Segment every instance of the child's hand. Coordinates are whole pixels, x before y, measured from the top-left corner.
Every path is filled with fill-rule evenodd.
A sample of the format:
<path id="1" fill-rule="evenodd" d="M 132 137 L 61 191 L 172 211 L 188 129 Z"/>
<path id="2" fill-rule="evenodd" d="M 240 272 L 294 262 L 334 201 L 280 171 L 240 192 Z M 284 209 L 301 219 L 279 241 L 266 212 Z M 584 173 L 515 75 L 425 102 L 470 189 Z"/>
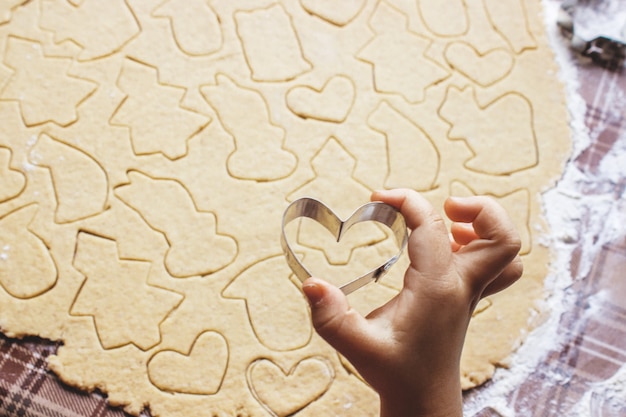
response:
<path id="1" fill-rule="evenodd" d="M 391 417 L 436 416 L 462 416 L 462 398 L 460 384 L 460 358 L 466 332 L 473 311 L 480 298 L 506 288 L 521 276 L 523 268 L 519 257 L 520 239 L 506 212 L 493 200 L 485 197 L 451 198 L 445 202 L 445 213 L 454 222 L 451 228 L 453 242 L 443 220 L 423 197 L 413 190 L 398 190 L 374 192 L 372 200 L 385 202 L 398 208 L 404 216 L 411 231 L 408 246 L 410 265 L 405 274 L 403 289 L 397 296 L 365 318 L 349 307 L 346 297 L 339 289 L 319 279 L 309 278 L 302 286 L 311 304 L 313 323 L 318 333 L 352 363 L 365 379 L 381 396 L 381 416 Z"/>

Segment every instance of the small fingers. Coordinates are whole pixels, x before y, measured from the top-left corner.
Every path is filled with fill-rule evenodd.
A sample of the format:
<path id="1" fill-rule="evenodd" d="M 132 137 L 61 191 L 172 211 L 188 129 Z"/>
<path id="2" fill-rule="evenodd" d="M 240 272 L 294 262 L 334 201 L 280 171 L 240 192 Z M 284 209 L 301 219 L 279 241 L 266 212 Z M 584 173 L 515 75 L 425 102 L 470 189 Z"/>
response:
<path id="1" fill-rule="evenodd" d="M 523 264 L 521 259 L 518 255 L 510 264 L 506 266 L 499 276 L 490 283 L 484 290 L 481 297 L 486 297 L 499 292 L 507 288 L 518 280 L 523 275 Z"/>
<path id="2" fill-rule="evenodd" d="M 381 201 L 397 208 L 403 215 L 409 229 L 413 230 L 434 220 L 436 221 L 439 217 L 435 212 L 432 206 L 422 195 L 415 191 L 410 189 L 394 189 L 390 190 L 382 190 L 374 192 L 371 197 L 371 201 Z"/>
<path id="3" fill-rule="evenodd" d="M 466 245 L 479 238 L 479 237 L 474 230 L 471 224 L 461 223 L 453 223 L 451 227 L 451 234 L 454 242 L 460 246 Z"/>
<path id="4" fill-rule="evenodd" d="M 466 198 L 452 197 L 447 199 L 444 206 L 447 215 L 453 222 L 471 223 L 475 232 L 479 238 L 503 242 L 507 242 L 519 239 L 513 223 L 504 208 L 491 198 L 484 196 L 464 197 Z"/>
<path id="5" fill-rule="evenodd" d="M 412 230 L 409 242 L 409 255 L 412 265 L 416 270 L 439 277 L 450 264 L 452 251 L 449 235 L 443 219 L 423 196 L 414 190 L 406 189 L 395 189 L 393 190 L 378 191 L 372 194 L 372 200 L 384 202 L 398 208 L 405 218 L 408 228 Z"/>
<path id="6" fill-rule="evenodd" d="M 477 196 L 464 198 L 449 198 L 445 203 L 444 207 L 447 215 L 454 222 L 467 224 L 467 226 L 456 225 L 453 229 L 454 238 L 466 242 L 456 253 L 459 266 L 464 269 L 462 274 L 479 292 L 483 290 L 511 264 L 518 254 L 521 246 L 521 241 L 512 221 L 504 209 L 494 200 L 488 197 Z M 469 231 L 470 226 L 475 236 Z"/>

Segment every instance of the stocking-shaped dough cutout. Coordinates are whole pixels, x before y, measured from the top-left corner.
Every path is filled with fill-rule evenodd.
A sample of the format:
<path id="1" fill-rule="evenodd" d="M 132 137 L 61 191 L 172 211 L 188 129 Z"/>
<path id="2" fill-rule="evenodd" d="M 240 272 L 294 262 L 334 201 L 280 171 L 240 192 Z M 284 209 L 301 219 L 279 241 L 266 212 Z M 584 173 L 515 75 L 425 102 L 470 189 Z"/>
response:
<path id="1" fill-rule="evenodd" d="M 222 293 L 225 297 L 245 300 L 247 313 L 254 332 L 259 341 L 267 348 L 278 351 L 294 350 L 305 346 L 310 340 L 312 336 L 312 329 L 308 307 L 298 288 L 288 279 L 292 273 L 284 260 L 284 256 L 280 255 L 257 263 L 242 272 Z"/>
<path id="2" fill-rule="evenodd" d="M 298 363 L 290 370 L 285 370 L 270 360 L 264 359 L 257 360 L 250 365 L 247 374 L 249 388 L 257 399 L 273 416 L 282 417 L 290 416 L 301 410 L 320 397 L 327 391 L 332 382 L 334 374 L 332 367 L 323 358 L 307 358 Z"/>
<path id="3" fill-rule="evenodd" d="M 286 98 L 289 109 L 295 114 L 301 117 L 339 123 L 344 121 L 348 113 L 354 102 L 355 96 L 355 88 L 353 82 L 348 78 L 344 76 L 337 76 L 328 80 L 324 86 L 319 90 L 305 86 L 298 86 L 289 90 Z"/>
<path id="4" fill-rule="evenodd" d="M 304 58 L 300 42 L 293 26 L 292 20 L 281 5 L 274 5 L 264 9 L 259 9 L 248 12 L 238 12 L 234 15 L 237 26 L 237 32 L 241 40 L 246 57 L 246 61 L 250 67 L 253 79 L 259 81 L 284 81 L 292 79 L 311 69 L 311 64 Z M 268 59 L 268 57 L 280 57 L 280 59 Z"/>
<path id="5" fill-rule="evenodd" d="M 179 352 L 171 350 L 158 351 L 148 362 L 148 375 L 152 384 L 161 390 L 166 392 L 202 395 L 212 395 L 219 391 L 224 379 L 229 359 L 229 350 L 227 341 L 221 334 L 213 331 L 206 331 L 198 336 L 188 352 Z"/>
<path id="6" fill-rule="evenodd" d="M 522 0 L 483 0 L 485 6 L 490 20 L 495 28 L 505 39 L 509 44 L 514 52 L 518 54 L 527 49 L 536 47 L 536 42 L 528 27 L 528 21 L 525 8 Z"/>
<path id="7" fill-rule="evenodd" d="M 434 186 L 439 170 L 441 157 L 432 139 L 417 125 L 386 102 L 382 102 L 378 107 L 368 118 L 368 122 L 373 129 L 385 135 L 387 142 L 388 164 L 388 175 L 385 181 L 385 188 L 408 187 L 417 190 L 429 190 Z"/>
<path id="8" fill-rule="evenodd" d="M 44 242 L 27 228 L 36 215 L 38 208 L 34 204 L 12 212 L 0 219 L 0 287 L 12 296 L 21 299 L 26 299 L 38 296 L 50 290 L 57 281 L 57 268 Z"/>
<path id="9" fill-rule="evenodd" d="M 30 154 L 30 159 L 33 164 L 49 168 L 57 200 L 57 207 L 55 215 L 55 220 L 60 223 L 67 223 L 99 214 L 105 210 L 108 196 L 108 182 L 107 175 L 99 164 L 89 156 L 83 152 L 54 139 L 46 134 L 42 134 L 37 141 Z"/>
<path id="10" fill-rule="evenodd" d="M 4 202 L 17 196 L 24 188 L 26 184 L 25 176 L 19 171 L 15 170 L 10 167 L 11 157 L 11 150 L 0 146 L 0 203 Z"/>

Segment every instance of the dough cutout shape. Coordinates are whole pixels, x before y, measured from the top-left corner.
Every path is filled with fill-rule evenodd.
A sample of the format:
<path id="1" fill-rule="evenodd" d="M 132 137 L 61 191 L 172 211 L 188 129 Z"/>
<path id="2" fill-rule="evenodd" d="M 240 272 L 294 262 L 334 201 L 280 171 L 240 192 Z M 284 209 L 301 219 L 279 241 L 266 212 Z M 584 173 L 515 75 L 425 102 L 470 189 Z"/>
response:
<path id="1" fill-rule="evenodd" d="M 69 71 L 72 64 L 71 60 L 66 58 L 46 57 L 39 43 L 13 37 L 9 37 L 7 42 L 4 63 L 14 71 L 0 94 L 0 100 L 14 100 L 19 103 L 24 121 L 27 126 L 37 125 L 48 122 L 53 122 L 63 126 L 73 123 L 77 120 L 76 109 L 80 104 L 92 94 L 96 87 L 93 82 L 70 75 Z"/>
<path id="2" fill-rule="evenodd" d="M 216 52 L 222 47 L 223 39 L 219 22 L 219 18 L 209 4 L 203 0 L 165 0 L 152 14 L 157 17 L 164 17 L 169 19 L 172 30 L 177 45 L 183 53 L 193 56 L 209 55 Z"/>
<path id="3" fill-rule="evenodd" d="M 304 408 L 309 404 L 319 398 L 328 388 L 331 382 L 333 372 L 324 359 L 314 358 L 306 358 L 287 371 L 268 359 L 261 359 L 251 364 L 248 370 L 248 381 L 251 390 L 257 399 L 272 415 L 282 417 L 290 416 Z"/>
<path id="4" fill-rule="evenodd" d="M 535 48 L 537 44 L 530 30 L 529 32 L 527 14 L 522 0 L 483 0 L 490 20 L 496 29 L 504 38 L 509 44 L 514 52 L 518 54 L 529 48 Z"/>
<path id="5" fill-rule="evenodd" d="M 81 316 L 92 316 L 103 349 L 114 349 L 131 343 L 144 351 L 158 344 L 161 339 L 159 325 L 172 309 L 180 303 L 182 296 L 149 284 L 150 262 L 119 259 L 116 242 L 83 232 L 78 235 L 77 244 L 73 265 L 85 276 L 85 280 L 71 308 L 71 314 Z M 122 317 L 126 326 L 120 328 L 118 317 Z"/>
<path id="6" fill-rule="evenodd" d="M 309 118 L 337 123 L 343 122 L 346 118 L 354 102 L 355 96 L 355 88 L 353 82 L 348 78 L 344 76 L 336 76 L 331 78 L 318 90 L 314 88 L 306 86 L 297 86 L 288 91 L 286 98 L 289 109 L 295 114 L 305 119 Z"/>
<path id="7" fill-rule="evenodd" d="M 119 88 L 126 93 L 127 97 L 111 117 L 111 122 L 115 125 L 128 127 L 132 140 L 134 152 L 139 155 L 160 153 L 171 159 L 176 159 L 182 157 L 187 153 L 188 147 L 187 142 L 210 123 L 210 118 L 180 106 L 185 91 L 174 87 L 162 85 L 158 79 L 158 72 L 156 68 L 152 68 L 132 60 L 125 60 L 118 82 Z"/>
<path id="8" fill-rule="evenodd" d="M 374 112 L 369 116 L 368 121 L 371 128 L 385 135 L 387 141 L 388 163 L 388 175 L 385 181 L 385 188 L 407 187 L 417 190 L 429 190 L 433 188 L 439 174 L 441 157 L 434 143 L 427 133 L 416 124 L 391 106 L 388 102 L 382 102 Z M 424 161 L 419 167 L 415 165 L 414 160 Z"/>
<path id="9" fill-rule="evenodd" d="M 309 13 L 338 26 L 343 26 L 351 22 L 362 10 L 366 2 L 365 0 L 345 0 L 340 3 L 332 0 L 300 0 L 303 8 Z"/>
<path id="10" fill-rule="evenodd" d="M 47 168 L 50 172 L 57 200 L 57 207 L 54 220 L 59 223 L 66 223 L 97 215 L 105 210 L 107 205 L 109 187 L 107 175 L 99 164 L 88 155 L 45 134 L 41 134 L 30 153 L 30 161 L 35 165 Z"/>
<path id="11" fill-rule="evenodd" d="M 463 42 L 456 42 L 448 45 L 445 51 L 446 60 L 450 66 L 461 73 L 480 86 L 487 87 L 505 78 L 513 68 L 514 64 L 514 60 L 511 54 L 505 50 L 501 49 L 494 49 L 482 54 L 470 45 Z"/>
<path id="12" fill-rule="evenodd" d="M 228 158 L 227 165 L 230 174 L 237 178 L 264 181 L 271 181 L 283 178 L 291 174 L 295 168 L 297 160 L 294 154 L 283 147 L 286 130 L 273 122 L 269 113 L 268 105 L 264 98 L 256 91 L 240 87 L 231 79 L 224 75 L 217 75 L 217 86 L 204 86 L 201 90 L 204 97 L 215 109 L 223 126 L 233 137 L 236 144 L 236 149 Z M 250 165 L 249 160 L 258 160 L 258 164 Z M 242 113 L 248 116 L 243 119 L 238 116 Z"/>
<path id="13" fill-rule="evenodd" d="M 370 63 L 373 67 L 375 88 L 378 92 L 397 94 L 401 95 L 410 102 L 419 102 L 424 100 L 427 88 L 439 83 L 449 76 L 448 71 L 439 64 L 427 57 L 425 53 L 431 42 L 423 37 L 411 32 L 407 29 L 406 16 L 385 1 L 380 1 L 370 19 L 370 25 L 377 35 L 357 54 L 358 58 Z"/>
<path id="14" fill-rule="evenodd" d="M 10 164 L 11 162 L 11 152 L 9 148 L 0 147 L 0 203 L 4 202 L 20 194 L 26 185 L 25 176 L 19 171 L 11 168 Z"/>
<path id="15" fill-rule="evenodd" d="M 480 303 L 471 322 L 461 367 L 463 389 L 483 384 L 522 342 L 533 323 L 551 256 L 542 234 L 549 232 L 541 218 L 541 193 L 553 185 L 569 157 L 570 144 L 563 90 L 553 77 L 557 71 L 542 24 L 540 0 L 453 0 L 443 5 L 425 1 L 199 0 L 111 0 L 42 0 L 26 2 L 9 0 L 0 9 L 0 95 L 0 329 L 13 337 L 39 336 L 62 343 L 48 363 L 63 382 L 85 390 L 102 389 L 111 403 L 136 416 L 146 409 L 155 417 L 183 417 L 199 415 L 297 416 L 348 415 L 375 417 L 379 409 L 378 397 L 312 328 L 307 302 L 283 257 L 279 238 L 282 212 L 291 201 L 306 196 L 320 199 L 344 218 L 370 199 L 372 190 L 399 187 L 417 189 L 439 209 L 448 195 L 490 194 L 510 211 L 522 236 L 525 277 L 509 289 Z M 398 251 L 390 231 L 375 223 L 363 222 L 338 243 L 319 224 L 303 219 L 288 225 L 294 251 L 315 274 L 337 284 L 371 270 Z M 394 297 L 401 288 L 408 259 L 405 254 L 384 278 L 348 296 L 354 310 L 366 314 Z"/>
<path id="16" fill-rule="evenodd" d="M 301 45 L 290 18 L 282 6 L 275 5 L 265 9 L 259 9 L 248 12 L 239 12 L 234 15 L 237 25 L 237 32 L 242 42 L 247 62 L 250 68 L 253 80 L 262 81 L 288 81 L 311 69 L 311 64 L 307 61 L 302 52 Z M 269 56 L 280 57 L 280 59 L 265 59 Z"/>
<path id="17" fill-rule="evenodd" d="M 229 360 L 229 350 L 227 340 L 220 334 L 213 331 L 206 331 L 198 336 L 188 352 L 181 353 L 167 350 L 157 352 L 148 363 L 148 375 L 151 381 L 156 387 L 165 392 L 199 395 L 212 395 L 219 391 L 223 381 Z"/>
<path id="18" fill-rule="evenodd" d="M 427 0 L 418 0 L 417 3 L 422 19 L 424 23 L 430 31 L 439 36 L 460 36 L 466 33 L 469 28 L 469 21 L 464 0 L 454 0 L 443 2 L 435 2 Z"/>
<path id="19" fill-rule="evenodd" d="M 13 297 L 20 299 L 27 299 L 39 296 L 52 288 L 57 281 L 58 273 L 54 260 L 49 253 L 44 241 L 30 230 L 29 226 L 38 212 L 38 206 L 30 205 L 8 214 L 0 219 L 0 287 Z"/>
<path id="20" fill-rule="evenodd" d="M 72 41 L 79 45 L 83 49 L 78 60 L 90 60 L 104 57 L 117 51 L 134 38 L 140 31 L 140 26 L 131 9 L 124 0 L 110 0 L 106 2 L 95 0 L 84 0 L 73 4 L 69 1 L 42 0 L 41 28 L 55 32 L 55 42 Z M 107 21 L 106 25 L 100 24 Z"/>
<path id="21" fill-rule="evenodd" d="M 213 273 L 225 267 L 233 261 L 237 254 L 237 244 L 233 238 L 219 233 L 217 229 L 217 217 L 212 213 L 199 212 L 188 192 L 179 182 L 167 179 L 154 179 L 139 172 L 129 172 L 130 183 L 117 188 L 114 193 L 128 205 L 137 211 L 152 228 L 164 234 L 170 246 L 164 260 L 166 268 L 174 277 L 183 278 Z"/>
<path id="22" fill-rule="evenodd" d="M 274 351 L 286 351 L 299 349 L 307 345 L 311 339 L 313 330 L 310 324 L 310 316 L 306 302 L 298 288 L 289 278 L 293 274 L 284 261 L 283 254 L 259 262 L 249 267 L 240 274 L 224 289 L 223 296 L 227 298 L 240 299 L 245 301 L 248 318 L 256 336 L 261 344 Z"/>
<path id="23" fill-rule="evenodd" d="M 474 155 L 466 164 L 469 169 L 493 175 L 505 175 L 534 167 L 538 162 L 537 144 L 533 121 L 534 113 L 532 107 L 527 98 L 516 92 L 511 92 L 485 105 L 479 104 L 471 87 L 460 90 L 453 87 L 448 90 L 445 101 L 439 111 L 440 117 L 452 126 L 447 135 L 451 140 L 464 140 Z M 492 120 L 507 120 L 507 129 L 496 128 Z M 516 152 L 506 152 L 514 148 Z M 460 108 L 465 110 L 459 113 Z"/>

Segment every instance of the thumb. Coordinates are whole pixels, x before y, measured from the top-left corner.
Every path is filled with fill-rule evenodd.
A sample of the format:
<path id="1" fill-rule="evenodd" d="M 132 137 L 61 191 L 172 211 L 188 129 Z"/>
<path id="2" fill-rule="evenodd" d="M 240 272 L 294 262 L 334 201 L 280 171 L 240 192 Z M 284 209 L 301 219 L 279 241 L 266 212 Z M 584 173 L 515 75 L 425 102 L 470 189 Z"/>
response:
<path id="1" fill-rule="evenodd" d="M 353 355 L 358 354 L 360 345 L 367 333 L 368 324 L 365 318 L 349 306 L 346 296 L 340 289 L 320 279 L 310 278 L 303 282 L 302 288 L 310 304 L 313 325 L 319 335 L 337 350 L 349 359 Z"/>

